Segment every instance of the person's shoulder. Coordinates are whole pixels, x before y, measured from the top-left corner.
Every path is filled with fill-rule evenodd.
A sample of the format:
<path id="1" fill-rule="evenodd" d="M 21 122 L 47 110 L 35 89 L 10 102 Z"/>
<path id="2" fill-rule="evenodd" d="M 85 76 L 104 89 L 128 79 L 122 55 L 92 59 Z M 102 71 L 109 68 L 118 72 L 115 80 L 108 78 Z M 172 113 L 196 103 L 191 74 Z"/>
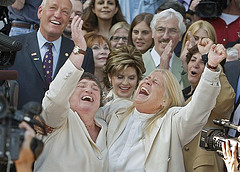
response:
<path id="1" fill-rule="evenodd" d="M 16 36 L 14 36 L 11 38 L 21 41 L 19 42 L 23 42 L 27 40 L 32 40 L 35 36 L 37 39 L 37 35 L 36 31 L 33 32 L 25 34 L 21 34 Z"/>

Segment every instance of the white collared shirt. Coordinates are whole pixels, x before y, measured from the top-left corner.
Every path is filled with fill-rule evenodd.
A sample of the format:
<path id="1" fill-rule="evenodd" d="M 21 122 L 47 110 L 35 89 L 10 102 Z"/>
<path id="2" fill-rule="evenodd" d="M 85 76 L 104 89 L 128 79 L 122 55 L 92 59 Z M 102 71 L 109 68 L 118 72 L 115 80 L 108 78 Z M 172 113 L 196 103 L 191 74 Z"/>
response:
<path id="1" fill-rule="evenodd" d="M 161 57 L 160 56 L 155 49 L 155 46 L 154 46 L 151 52 L 151 56 L 155 64 L 156 69 L 160 64 L 160 59 Z M 175 54 L 173 53 L 172 52 L 172 56 L 169 63 L 169 70 L 171 70 L 172 64 L 172 60 Z"/>
<path id="2" fill-rule="evenodd" d="M 58 39 L 52 42 L 54 46 L 52 47 L 53 57 L 53 67 L 52 78 L 54 77 L 55 71 L 59 57 L 60 51 L 60 49 L 62 37 L 59 37 Z M 43 45 L 47 42 L 51 42 L 49 41 L 47 41 L 43 36 L 40 31 L 41 30 L 38 30 L 37 35 L 38 42 L 39 44 L 39 48 L 41 56 L 41 60 L 43 61 L 45 54 L 47 51 L 47 47 Z"/>
<path id="3" fill-rule="evenodd" d="M 138 112 L 135 108 L 133 113 L 130 117 L 126 126 L 126 127 L 123 132 L 120 136 L 113 144 L 110 148 L 109 151 L 109 170 L 110 172 L 125 171 L 136 171 L 140 172 L 145 171 L 144 168 L 144 162 L 146 161 L 145 146 L 145 142 L 143 136 L 145 124 L 146 124 L 147 120 L 154 116 L 156 114 L 145 114 Z"/>

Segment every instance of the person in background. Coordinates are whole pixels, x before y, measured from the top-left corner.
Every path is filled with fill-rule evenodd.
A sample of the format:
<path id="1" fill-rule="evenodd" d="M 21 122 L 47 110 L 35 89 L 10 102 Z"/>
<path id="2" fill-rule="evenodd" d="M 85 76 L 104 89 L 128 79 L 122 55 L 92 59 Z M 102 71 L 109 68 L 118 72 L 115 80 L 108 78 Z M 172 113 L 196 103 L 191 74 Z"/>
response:
<path id="1" fill-rule="evenodd" d="M 87 46 L 91 48 L 93 52 L 94 64 L 94 74 L 100 83 L 103 90 L 103 96 L 104 98 L 107 94 L 107 89 L 104 84 L 103 80 L 104 75 L 103 72 L 103 68 L 106 63 L 108 56 L 110 52 L 110 44 L 108 40 L 104 37 L 93 32 L 89 32 L 91 33 L 87 33 L 84 37 L 87 43 Z"/>
<path id="2" fill-rule="evenodd" d="M 104 67 L 104 83 L 108 90 L 110 90 L 104 101 L 106 103 L 117 98 L 118 97 L 131 99 L 133 95 L 138 84 L 142 78 L 143 73 L 145 73 L 145 69 L 141 54 L 136 48 L 130 45 L 123 45 L 119 47 L 112 50 L 110 54 Z"/>
<path id="3" fill-rule="evenodd" d="M 43 1 L 38 10 L 38 16 L 40 20 L 40 26 L 39 30 L 28 34 L 21 35 L 14 37 L 22 43 L 22 49 L 16 53 L 16 58 L 13 66 L 8 69 L 13 70 L 17 70 L 18 74 L 17 82 L 19 83 L 18 108 L 21 109 L 23 105 L 30 101 L 35 101 L 41 103 L 45 93 L 48 89 L 49 85 L 56 75 L 61 67 L 69 57 L 69 56 L 73 49 L 76 52 L 81 51 L 81 47 L 76 46 L 74 47 L 73 41 L 63 36 L 62 35 L 63 31 L 69 22 L 70 14 L 72 7 L 70 0 L 43 0 Z M 85 52 L 86 56 L 84 60 L 82 67 L 87 71 L 94 74 L 94 63 L 91 49 L 89 47 Z"/>
<path id="4" fill-rule="evenodd" d="M 111 45 L 112 50 L 113 49 L 125 44 L 126 45 L 128 40 L 128 36 L 129 30 L 130 27 L 128 23 L 124 22 L 119 22 L 115 24 L 114 24 L 110 30 L 109 36 L 109 40 Z"/>
<path id="5" fill-rule="evenodd" d="M 24 140 L 21 146 L 18 159 L 14 162 L 16 167 L 17 172 L 32 172 L 32 167 L 33 163 L 35 160 L 34 154 L 32 151 L 31 146 L 31 142 L 32 140 L 36 135 L 35 131 L 25 122 L 22 122 L 19 124 L 19 128 L 24 129 L 25 129 L 24 138 Z"/>
<path id="6" fill-rule="evenodd" d="M 72 5 L 72 9 L 70 17 L 69 22 L 63 32 L 63 35 L 68 38 L 71 39 L 71 23 L 74 17 L 75 16 L 77 15 L 81 17 L 83 16 L 83 6 L 81 0 L 71 0 Z"/>
<path id="7" fill-rule="evenodd" d="M 158 0 L 154 1 L 150 0 L 119 0 L 119 3 L 121 7 L 123 14 L 125 17 L 128 23 L 131 23 L 133 20 L 138 14 L 145 13 L 147 12 L 148 13 L 154 14 L 155 10 L 161 5 L 168 0 Z"/>
<path id="8" fill-rule="evenodd" d="M 224 170 L 224 164 L 222 160 L 219 156 L 215 151 L 208 151 L 203 149 L 199 146 L 201 136 L 201 132 L 199 132 L 190 143 L 186 144 L 183 148 L 183 152 L 184 162 L 186 172 L 203 171 L 219 172 Z M 187 104 L 189 103 L 195 90 L 199 83 L 201 76 L 205 69 L 204 69 L 208 62 L 203 60 L 201 55 L 209 53 L 210 46 L 214 43 L 208 38 L 203 38 L 199 43 L 199 44 L 192 47 L 187 54 L 187 59 L 186 59 L 188 66 L 188 79 L 190 83 L 190 86 L 184 89 L 183 92 Z M 222 71 L 219 78 L 221 85 L 221 89 L 216 101 L 217 102 L 208 119 L 207 124 L 203 127 L 207 127 L 209 128 L 213 127 L 217 127 L 213 122 L 214 119 L 229 119 L 232 111 L 235 97 L 235 94 L 224 73 Z M 202 44 L 206 44 L 206 46 L 201 46 Z"/>
<path id="9" fill-rule="evenodd" d="M 180 58 L 181 58 L 183 66 L 185 72 L 187 72 L 186 54 L 188 53 L 188 49 L 189 49 L 195 45 L 204 38 L 210 38 L 216 45 L 217 41 L 217 38 L 216 33 L 214 27 L 208 22 L 203 20 L 199 20 L 191 24 L 186 33 L 183 39 L 181 54 Z"/>
<path id="10" fill-rule="evenodd" d="M 155 12 L 156 14 L 159 13 L 164 10 L 171 8 L 178 12 L 183 16 L 183 20 L 186 26 L 187 29 L 189 26 L 189 25 L 186 15 L 185 7 L 180 2 L 173 0 L 169 0 L 165 2 L 165 3 L 158 7 L 158 8 Z M 178 57 L 180 57 L 182 44 L 182 39 L 181 42 L 180 40 L 174 50 L 175 55 Z"/>
<path id="11" fill-rule="evenodd" d="M 183 24 L 183 19 L 182 15 L 178 12 L 170 8 L 159 13 L 155 14 L 151 22 L 152 37 L 154 40 L 154 47 L 143 54 L 143 60 L 145 65 L 146 71 L 145 76 L 147 75 L 157 68 L 166 69 L 170 70 L 178 80 L 180 84 L 182 89 L 187 87 L 189 84 L 186 73 L 183 69 L 181 59 L 176 56 L 174 52 L 175 47 L 182 38 L 183 33 L 186 31 L 186 27 L 184 23 Z"/>
<path id="12" fill-rule="evenodd" d="M 95 115 L 101 104 L 102 93 L 100 84 L 96 78 L 91 73 L 85 73 L 81 66 L 85 57 L 83 52 L 75 52 L 73 51 L 68 59 L 62 67 L 54 80 L 50 85 L 50 87 L 45 96 L 42 104 L 43 110 L 40 115 L 45 121 L 48 126 L 54 128 L 51 134 L 44 136 L 43 140 L 45 144 L 44 150 L 37 160 L 34 165 L 34 171 L 46 172 L 51 171 L 64 172 L 68 171 L 73 172 L 81 171 L 92 172 L 105 172 L 108 168 L 108 151 L 106 145 L 106 137 L 107 125 L 103 120 L 95 119 Z M 84 52 L 87 48 L 87 46 L 82 31 L 82 27 L 83 21 L 79 16 L 75 16 L 72 22 L 72 37 L 74 44 L 81 47 Z"/>
<path id="13" fill-rule="evenodd" d="M 227 7 L 219 17 L 212 19 L 206 19 L 208 22 L 212 24 L 216 31 L 218 42 L 219 43 L 226 45 L 227 43 L 237 41 L 240 37 L 240 0 L 230 0 L 230 2 Z"/>
<path id="14" fill-rule="evenodd" d="M 141 13 L 134 18 L 130 26 L 129 34 L 128 39 L 128 45 L 132 45 L 135 47 L 143 54 L 151 48 L 152 48 L 154 43 L 152 37 L 152 32 L 150 26 L 153 16 L 153 14 L 149 13 Z"/>
<path id="15" fill-rule="evenodd" d="M 38 8 L 42 2 L 42 0 L 17 0 L 10 6 L 8 6 L 8 14 L 9 18 L 11 21 L 11 27 L 10 31 L 9 36 L 15 36 L 32 32 L 35 30 L 37 30 L 39 27 L 40 21 L 37 15 Z"/>
<path id="16" fill-rule="evenodd" d="M 228 61 L 224 64 L 224 67 L 227 78 L 229 82 L 233 88 L 236 94 L 236 96 L 234 104 L 234 109 L 231 116 L 230 121 L 231 122 L 236 125 L 240 125 L 239 120 L 240 122 L 240 62 L 237 58 L 236 60 Z M 228 135 L 231 137 L 238 137 L 240 133 L 233 129 L 229 129 Z M 239 44 L 235 44 L 232 48 L 237 50 L 238 52 L 238 59 L 240 56 L 240 44 L 238 43 Z"/>
<path id="17" fill-rule="evenodd" d="M 83 27 L 84 33 L 91 32 L 95 32 L 95 33 L 103 36 L 108 39 L 109 37 L 109 32 L 112 26 L 117 23 L 120 22 L 125 21 L 123 14 L 122 16 L 121 8 L 120 8 L 118 0 L 92 0 L 88 7 L 86 12 L 83 17 L 84 22 Z"/>
<path id="18" fill-rule="evenodd" d="M 177 80 L 169 70 L 165 69 L 156 69 L 149 75 L 142 80 L 139 84 L 134 95 L 133 102 L 126 99 L 116 99 L 108 106 L 104 106 L 99 109 L 96 117 L 105 119 L 108 124 L 107 140 L 109 153 L 109 171 L 181 171 L 185 171 L 182 153 L 183 146 L 192 140 L 200 131 L 207 121 L 210 113 L 216 103 L 216 99 L 220 91 L 221 87 L 219 80 L 219 76 L 221 69 L 218 64 L 226 57 L 226 50 L 222 44 L 212 46 L 208 56 L 208 64 L 205 68 L 200 81 L 191 101 L 184 107 L 184 100 L 181 89 Z"/>

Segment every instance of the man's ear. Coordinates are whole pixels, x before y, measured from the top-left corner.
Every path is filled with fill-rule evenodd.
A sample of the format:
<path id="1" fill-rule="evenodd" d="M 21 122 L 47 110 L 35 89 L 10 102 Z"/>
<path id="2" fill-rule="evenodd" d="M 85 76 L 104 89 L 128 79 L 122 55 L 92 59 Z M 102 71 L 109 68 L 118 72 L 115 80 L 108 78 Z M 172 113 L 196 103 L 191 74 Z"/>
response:
<path id="1" fill-rule="evenodd" d="M 41 19 L 43 9 L 42 6 L 39 6 L 37 14 L 39 20 L 40 19 Z"/>

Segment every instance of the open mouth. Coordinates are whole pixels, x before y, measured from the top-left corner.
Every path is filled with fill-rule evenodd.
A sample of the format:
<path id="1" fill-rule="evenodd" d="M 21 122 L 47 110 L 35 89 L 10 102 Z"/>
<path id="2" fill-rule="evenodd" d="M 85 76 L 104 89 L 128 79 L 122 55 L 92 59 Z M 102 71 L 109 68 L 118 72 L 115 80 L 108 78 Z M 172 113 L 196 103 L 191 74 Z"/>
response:
<path id="1" fill-rule="evenodd" d="M 93 98 L 89 96 L 84 96 L 80 99 L 84 101 L 93 102 Z"/>
<path id="2" fill-rule="evenodd" d="M 139 94 L 142 94 L 148 96 L 149 95 L 149 91 L 144 87 L 141 87 Z"/>
<path id="3" fill-rule="evenodd" d="M 197 76 L 197 73 L 193 71 L 191 71 L 191 75 L 195 76 L 196 74 Z"/>
<path id="4" fill-rule="evenodd" d="M 49 21 L 53 24 L 58 25 L 62 24 L 60 22 L 52 20 L 53 21 Z"/>

